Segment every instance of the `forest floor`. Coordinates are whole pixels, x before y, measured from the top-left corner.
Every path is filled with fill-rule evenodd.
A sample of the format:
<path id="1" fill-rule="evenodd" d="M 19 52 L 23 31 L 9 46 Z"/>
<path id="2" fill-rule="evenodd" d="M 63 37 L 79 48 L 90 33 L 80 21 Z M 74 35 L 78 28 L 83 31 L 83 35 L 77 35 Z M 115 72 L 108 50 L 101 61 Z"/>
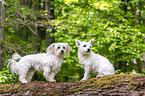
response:
<path id="1" fill-rule="evenodd" d="M 49 82 L 37 81 L 30 82 L 26 84 L 19 83 L 15 84 L 6 84 L 0 85 L 0 96 L 41 96 L 39 95 L 48 96 L 88 96 L 113 96 L 111 95 L 117 96 L 115 95 L 121 96 L 145 96 L 145 76 L 140 76 L 128 74 L 124 74 L 120 75 L 116 74 L 116 75 L 109 76 L 105 76 L 100 78 L 93 78 L 88 80 L 75 82 L 59 82 L 53 83 Z"/>

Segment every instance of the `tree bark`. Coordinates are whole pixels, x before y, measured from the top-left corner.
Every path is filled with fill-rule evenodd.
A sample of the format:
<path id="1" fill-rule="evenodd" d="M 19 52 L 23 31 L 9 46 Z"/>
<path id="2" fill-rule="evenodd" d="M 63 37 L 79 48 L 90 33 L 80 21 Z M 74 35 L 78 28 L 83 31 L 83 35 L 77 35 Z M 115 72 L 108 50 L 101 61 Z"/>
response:
<path id="1" fill-rule="evenodd" d="M 136 7 L 136 14 L 137 16 L 136 23 L 139 23 L 141 25 L 142 24 L 144 20 L 141 19 L 141 12 L 144 7 L 144 6 L 143 2 L 145 2 L 145 1 L 140 1 L 138 3 L 138 7 Z M 143 68 L 144 69 L 145 69 L 145 52 L 142 53 L 143 57 L 144 60 L 142 61 L 141 62 L 141 66 L 140 64 L 141 68 L 141 73 Z M 145 43 L 145 36 L 144 34 L 144 39 L 143 43 Z"/>
<path id="2" fill-rule="evenodd" d="M 35 54 L 36 53 L 41 50 L 41 40 L 40 36 L 41 30 L 40 32 L 40 28 L 36 23 L 34 24 L 32 29 L 34 30 L 36 34 L 33 33 L 29 33 L 28 28 L 26 26 L 22 27 L 24 28 L 19 30 L 23 30 L 23 33 L 21 35 L 22 38 L 27 41 L 28 39 L 28 35 L 30 34 L 32 39 L 31 38 L 32 46 L 33 50 L 35 50 Z M 32 8 L 37 11 L 39 11 L 41 9 L 40 2 L 41 4 L 41 0 L 34 1 L 30 0 L 19 0 L 19 3 L 23 5 L 28 6 L 31 8 Z M 41 16 L 38 15 L 37 18 L 37 20 L 41 19 Z M 28 18 L 27 18 L 28 20 L 30 19 Z M 33 3 L 35 4 L 32 4 Z"/>
<path id="3" fill-rule="evenodd" d="M 32 35 L 33 41 L 32 39 L 33 45 L 32 43 L 33 49 L 34 49 L 36 53 L 41 50 L 41 44 L 40 31 L 39 32 L 40 28 L 40 27 L 36 25 L 35 26 L 35 31 L 37 34 L 36 35 L 32 33 Z"/>
<path id="4" fill-rule="evenodd" d="M 51 0 L 45 0 L 45 10 L 47 10 L 47 21 L 48 21 L 55 18 L 54 14 L 54 10 L 52 5 L 51 7 Z M 54 33 L 55 32 L 55 28 L 53 26 L 49 25 L 51 30 L 52 31 L 46 31 L 46 47 L 53 43 L 55 41 L 53 36 L 50 35 L 50 33 Z"/>
<path id="5" fill-rule="evenodd" d="M 116 66 L 124 72 L 126 72 L 127 67 L 126 69 L 127 66 L 126 63 L 128 62 L 124 61 L 118 61 L 120 62 L 116 61 L 117 66 L 116 64 Z M 121 0 L 121 2 L 120 6 L 121 10 L 123 10 L 125 13 L 126 16 L 128 9 L 127 11 L 128 2 L 131 0 L 126 1 L 128 0 Z M 120 55 L 123 55 L 121 54 L 116 54 L 115 58 L 117 59 Z M 126 18 L 128 17 L 124 16 L 125 19 L 128 19 Z M 120 21 L 120 23 L 121 23 L 121 22 Z"/>
<path id="6" fill-rule="evenodd" d="M 3 23 L 4 25 L 5 13 L 5 6 L 4 5 L 5 1 L 3 0 L 1 0 L 0 5 L 0 10 L 1 8 L 0 13 L 1 18 L 0 31 L 0 71 L 3 65 L 2 62 L 2 44 L 4 31 L 4 27 Z"/>
<path id="7" fill-rule="evenodd" d="M 23 5 L 28 6 L 31 8 L 32 6 L 32 0 L 19 0 L 19 3 Z"/>

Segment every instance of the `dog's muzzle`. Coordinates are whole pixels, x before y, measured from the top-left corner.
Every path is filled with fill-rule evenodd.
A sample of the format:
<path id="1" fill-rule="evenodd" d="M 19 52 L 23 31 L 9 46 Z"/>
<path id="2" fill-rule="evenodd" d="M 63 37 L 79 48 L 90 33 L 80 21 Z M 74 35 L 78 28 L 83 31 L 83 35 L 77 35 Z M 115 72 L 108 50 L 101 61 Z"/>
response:
<path id="1" fill-rule="evenodd" d="M 90 52 L 90 49 L 87 49 L 87 52 Z"/>
<path id="2" fill-rule="evenodd" d="M 61 53 L 64 53 L 64 50 L 61 50 Z"/>

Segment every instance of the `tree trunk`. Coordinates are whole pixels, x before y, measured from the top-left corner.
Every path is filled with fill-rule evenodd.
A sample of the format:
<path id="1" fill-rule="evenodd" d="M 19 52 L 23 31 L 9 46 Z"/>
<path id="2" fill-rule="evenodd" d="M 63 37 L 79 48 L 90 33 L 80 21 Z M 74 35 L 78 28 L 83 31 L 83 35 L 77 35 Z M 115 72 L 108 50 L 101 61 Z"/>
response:
<path id="1" fill-rule="evenodd" d="M 126 72 L 126 66 L 127 68 L 126 64 L 126 61 L 120 61 L 118 62 L 117 60 L 115 65 L 120 69 L 124 72 Z M 130 0 L 126 1 L 128 0 L 121 0 L 121 2 L 120 6 L 121 10 L 123 10 L 125 13 L 126 16 L 128 10 L 127 9 L 127 5 Z M 116 54 L 115 59 L 116 59 L 121 55 L 123 54 Z M 125 19 L 128 19 L 126 18 L 128 17 L 124 16 Z M 120 21 L 120 23 L 121 23 L 121 22 Z M 116 65 L 116 64 L 117 64 L 118 65 Z"/>
<path id="2" fill-rule="evenodd" d="M 28 29 L 25 25 L 23 29 L 20 29 L 24 31 L 23 32 L 21 35 L 22 38 L 27 41 L 28 39 L 28 35 L 31 34 L 31 36 L 32 40 L 31 38 L 32 46 L 33 50 L 35 50 L 35 54 L 36 53 L 41 50 L 41 40 L 40 35 L 41 31 L 39 26 L 37 24 L 33 25 L 35 27 L 31 28 L 35 31 L 36 34 L 32 33 L 29 33 Z M 39 11 L 41 8 L 40 4 L 41 6 L 41 0 L 34 1 L 30 0 L 19 0 L 19 3 L 23 5 L 28 6 L 31 8 L 32 8 L 37 11 Z M 37 19 L 41 19 L 42 18 L 38 15 Z M 31 3 L 36 2 L 33 4 Z M 29 19 L 28 17 L 27 19 Z"/>
<path id="3" fill-rule="evenodd" d="M 47 10 L 47 21 L 48 21 L 55 18 L 54 14 L 54 10 L 52 5 L 51 7 L 51 0 L 45 0 L 45 10 Z M 50 33 L 54 33 L 55 32 L 55 28 L 53 26 L 49 25 L 51 30 L 52 31 L 46 31 L 46 47 L 53 43 L 54 41 L 54 37 L 50 35 Z"/>
<path id="4" fill-rule="evenodd" d="M 4 5 L 5 1 L 3 0 L 1 0 L 0 5 L 0 10 L 1 8 L 0 13 L 1 18 L 0 31 L 0 71 L 2 66 L 3 66 L 2 61 L 2 43 L 4 31 L 4 27 L 3 23 L 4 25 L 5 13 L 5 6 Z"/>
<path id="5" fill-rule="evenodd" d="M 141 12 L 144 7 L 144 6 L 143 2 L 145 2 L 140 0 L 138 4 L 138 7 L 136 7 L 136 14 L 137 16 L 136 23 L 139 23 L 141 25 L 144 20 L 141 19 Z M 144 61 L 143 59 L 143 62 L 142 60 L 140 65 L 141 69 L 141 73 L 143 68 L 144 70 L 145 68 L 145 52 L 142 53 Z M 143 41 L 145 44 L 145 38 L 144 41 Z M 143 36 L 145 37 L 145 35 Z"/>
<path id="6" fill-rule="evenodd" d="M 29 30 L 25 25 L 23 29 L 21 29 L 22 31 L 21 37 L 26 41 L 28 41 L 28 37 L 29 31 L 27 30 Z M 20 32 L 21 32 L 21 31 L 20 30 Z"/>
<path id="7" fill-rule="evenodd" d="M 32 37 L 30 38 L 34 38 L 32 40 L 32 45 L 33 51 L 34 49 L 36 53 L 41 50 L 41 40 L 40 35 L 39 28 L 36 24 L 35 26 L 35 30 L 36 34 L 33 34 L 32 32 Z"/>
<path id="8" fill-rule="evenodd" d="M 19 3 L 23 5 L 28 6 L 31 8 L 32 6 L 32 0 L 19 0 Z"/>
<path id="9" fill-rule="evenodd" d="M 22 28 L 22 25 L 20 29 L 19 27 L 19 30 L 15 33 L 19 35 L 17 36 L 19 36 L 25 40 L 26 41 L 28 41 L 29 30 L 27 26 L 23 26 Z M 19 4 L 27 6 L 29 6 L 31 9 L 32 5 L 32 0 L 19 0 Z M 29 17 L 26 18 L 29 19 Z"/>

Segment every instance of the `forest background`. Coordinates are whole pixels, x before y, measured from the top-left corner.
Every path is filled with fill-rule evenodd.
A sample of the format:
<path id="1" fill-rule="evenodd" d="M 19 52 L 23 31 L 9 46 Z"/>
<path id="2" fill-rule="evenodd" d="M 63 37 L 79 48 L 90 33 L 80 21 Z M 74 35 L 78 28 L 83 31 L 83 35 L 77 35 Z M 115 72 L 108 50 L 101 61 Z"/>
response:
<path id="1" fill-rule="evenodd" d="M 46 51 L 46 49 L 50 44 L 59 42 L 63 42 L 67 43 L 71 46 L 72 50 L 64 59 L 61 69 L 54 79 L 61 82 L 72 81 L 76 81 L 80 80 L 83 76 L 84 71 L 77 58 L 77 48 L 75 44 L 75 39 L 78 39 L 82 41 L 88 41 L 93 38 L 95 39 L 93 44 L 92 51 L 105 57 L 109 59 L 114 66 L 116 70 L 116 74 L 129 73 L 136 73 L 141 75 L 145 75 L 145 31 L 145 0 L 0 0 L 0 13 L 1 17 L 0 19 L 1 23 L 0 24 L 0 83 L 16 82 L 18 81 L 17 76 L 10 74 L 9 68 L 7 68 L 7 60 L 12 57 L 12 53 L 18 52 L 22 56 L 29 54 L 41 53 Z M 46 81 L 42 74 L 43 73 L 36 72 L 32 80 L 41 80 Z M 91 74 L 93 78 L 95 74 Z"/>

